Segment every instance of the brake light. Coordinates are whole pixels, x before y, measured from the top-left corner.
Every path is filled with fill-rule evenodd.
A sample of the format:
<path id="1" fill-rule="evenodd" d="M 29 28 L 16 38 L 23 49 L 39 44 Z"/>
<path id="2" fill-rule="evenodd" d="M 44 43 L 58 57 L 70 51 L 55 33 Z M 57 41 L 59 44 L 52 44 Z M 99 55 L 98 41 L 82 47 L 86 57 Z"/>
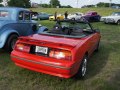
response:
<path id="1" fill-rule="evenodd" d="M 16 44 L 15 49 L 19 51 L 28 52 L 30 51 L 30 45 L 25 44 L 21 43 L 17 43 L 19 44 Z"/>
<path id="2" fill-rule="evenodd" d="M 71 60 L 72 59 L 72 55 L 70 51 L 62 50 L 56 49 L 52 49 L 51 51 L 50 49 L 49 57 L 55 58 L 58 59 Z"/>

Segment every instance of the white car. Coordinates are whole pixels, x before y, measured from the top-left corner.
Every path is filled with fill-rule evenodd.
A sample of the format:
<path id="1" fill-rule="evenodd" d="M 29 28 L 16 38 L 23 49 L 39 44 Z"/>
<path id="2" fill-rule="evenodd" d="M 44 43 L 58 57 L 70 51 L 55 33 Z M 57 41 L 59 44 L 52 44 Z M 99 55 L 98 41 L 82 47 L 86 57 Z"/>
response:
<path id="1" fill-rule="evenodd" d="M 112 15 L 104 17 L 101 18 L 101 22 L 102 21 L 105 23 L 115 23 L 119 25 L 120 25 L 120 12 L 116 12 L 112 13 Z"/>
<path id="2" fill-rule="evenodd" d="M 68 19 L 75 19 L 76 20 L 81 19 L 81 18 L 83 15 L 83 13 L 75 12 L 77 13 L 71 14 L 68 15 Z"/>

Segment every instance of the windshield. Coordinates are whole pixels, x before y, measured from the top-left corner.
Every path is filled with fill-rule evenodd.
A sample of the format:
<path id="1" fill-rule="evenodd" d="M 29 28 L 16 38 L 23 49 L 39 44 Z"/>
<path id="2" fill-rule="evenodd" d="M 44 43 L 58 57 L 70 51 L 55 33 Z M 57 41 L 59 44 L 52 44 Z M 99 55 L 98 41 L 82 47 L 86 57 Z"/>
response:
<path id="1" fill-rule="evenodd" d="M 120 16 L 120 12 L 115 12 L 111 14 L 113 15 L 111 16 Z"/>
<path id="2" fill-rule="evenodd" d="M 9 17 L 9 12 L 7 11 L 0 11 L 0 18 L 5 18 Z"/>
<path id="3" fill-rule="evenodd" d="M 93 31 L 88 23 L 78 22 L 60 22 L 56 24 L 51 30 L 41 33 L 42 34 L 52 35 L 57 36 L 72 37 L 83 37 L 87 35 L 88 35 L 93 32 Z"/>

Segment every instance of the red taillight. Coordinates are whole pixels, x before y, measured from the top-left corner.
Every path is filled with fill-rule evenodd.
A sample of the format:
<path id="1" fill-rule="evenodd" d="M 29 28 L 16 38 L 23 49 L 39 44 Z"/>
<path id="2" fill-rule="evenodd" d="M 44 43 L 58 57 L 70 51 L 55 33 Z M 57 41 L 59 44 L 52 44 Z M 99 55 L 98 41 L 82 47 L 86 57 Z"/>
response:
<path id="1" fill-rule="evenodd" d="M 58 59 L 71 60 L 72 59 L 72 55 L 70 51 L 62 50 L 56 49 L 52 49 L 51 51 L 50 49 L 49 57 L 52 57 Z"/>
<path id="2" fill-rule="evenodd" d="M 15 49 L 19 51 L 28 52 L 30 51 L 30 45 L 25 44 L 21 43 L 17 43 L 19 44 L 16 44 Z"/>

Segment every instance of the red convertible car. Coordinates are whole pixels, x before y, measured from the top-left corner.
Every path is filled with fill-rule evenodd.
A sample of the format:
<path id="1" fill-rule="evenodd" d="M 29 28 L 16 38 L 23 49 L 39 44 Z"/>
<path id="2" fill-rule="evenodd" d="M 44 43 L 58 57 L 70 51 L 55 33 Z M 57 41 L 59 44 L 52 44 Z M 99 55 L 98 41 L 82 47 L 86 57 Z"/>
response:
<path id="1" fill-rule="evenodd" d="M 97 51 L 99 47 L 100 37 L 101 37 L 100 34 L 99 30 L 97 30 L 93 29 L 91 25 L 87 22 L 83 21 L 69 20 L 64 20 L 62 21 L 58 21 L 52 29 L 41 33 L 39 34 L 35 34 L 30 36 L 24 37 L 20 37 L 16 44 L 14 49 L 11 54 L 11 58 L 14 63 L 18 66 L 31 70 L 60 77 L 65 78 L 70 78 L 74 76 L 84 78 L 87 70 L 87 63 L 88 59 L 92 53 L 96 50 Z"/>

